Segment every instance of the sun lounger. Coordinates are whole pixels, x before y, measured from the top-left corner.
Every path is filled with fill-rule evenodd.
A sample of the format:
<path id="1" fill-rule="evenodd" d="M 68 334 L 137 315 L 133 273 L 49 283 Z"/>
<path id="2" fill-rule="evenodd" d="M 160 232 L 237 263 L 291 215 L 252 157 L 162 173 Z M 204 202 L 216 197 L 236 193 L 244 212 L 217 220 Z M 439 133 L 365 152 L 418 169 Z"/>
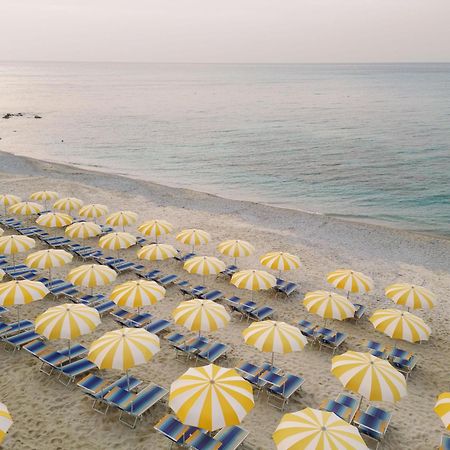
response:
<path id="1" fill-rule="evenodd" d="M 271 318 L 274 314 L 275 311 L 270 307 L 268 306 L 264 306 L 248 311 L 244 311 L 248 318 L 252 320 L 259 321 L 265 320 Z"/>
<path id="2" fill-rule="evenodd" d="M 221 443 L 220 450 L 236 450 L 245 440 L 249 434 L 248 431 L 238 426 L 234 425 L 235 426 L 229 426 L 222 429 L 214 436 L 215 440 Z"/>
<path id="3" fill-rule="evenodd" d="M 0 338 L 7 338 L 16 334 L 34 328 L 34 324 L 30 321 L 25 319 L 18 322 L 8 323 L 0 323 Z"/>
<path id="4" fill-rule="evenodd" d="M 284 381 L 279 385 L 273 385 L 268 388 L 268 402 L 269 404 L 278 408 L 282 411 L 293 395 L 300 392 L 302 386 L 305 380 L 301 377 L 291 374 L 287 374 L 283 377 Z M 278 403 L 281 402 L 281 405 Z"/>
<path id="5" fill-rule="evenodd" d="M 181 343 L 175 343 L 171 342 L 176 351 L 176 358 L 181 355 L 187 357 L 187 358 L 195 356 L 203 350 L 206 349 L 209 344 L 209 342 L 207 338 L 201 336 L 197 336 Z"/>
<path id="6" fill-rule="evenodd" d="M 148 313 L 139 313 L 141 314 L 136 314 L 122 321 L 122 324 L 127 327 L 133 328 L 140 328 L 146 325 L 148 325 L 151 320 L 152 316 L 152 314 Z"/>
<path id="7" fill-rule="evenodd" d="M 198 428 L 193 426 L 185 425 L 178 420 L 175 416 L 171 415 L 165 415 L 154 427 L 154 429 L 159 432 L 172 441 L 172 442 L 183 446 L 187 440 Z"/>
<path id="8" fill-rule="evenodd" d="M 361 398 L 357 398 L 357 397 L 350 395 L 346 393 L 341 393 L 336 397 L 335 401 L 345 406 L 351 410 L 351 419 L 353 420 L 354 416 L 358 410 L 360 406 L 361 402 Z"/>
<path id="9" fill-rule="evenodd" d="M 92 295 L 89 294 L 85 295 L 81 296 L 83 297 L 72 296 L 71 298 L 74 302 L 83 304 L 88 306 L 92 306 L 102 302 L 106 300 L 106 299 L 105 295 L 101 294 L 94 294 Z"/>
<path id="10" fill-rule="evenodd" d="M 117 404 L 117 408 L 121 409 L 121 413 L 118 420 L 131 428 L 135 428 L 138 419 L 142 419 L 144 413 L 164 398 L 168 394 L 168 390 L 156 384 L 152 383 L 138 393 L 133 395 L 126 404 Z M 126 417 L 130 417 L 132 420 L 131 422 L 125 419 Z M 112 404 L 116 406 L 113 402 Z"/>
<path id="11" fill-rule="evenodd" d="M 358 411 L 355 416 L 353 423 L 358 429 L 360 433 L 367 436 L 376 441 L 376 448 L 378 448 L 379 444 L 384 436 L 387 429 L 388 424 L 389 423 L 377 417 L 362 411 Z"/>
<path id="12" fill-rule="evenodd" d="M 33 330 L 29 330 L 4 339 L 3 341 L 6 346 L 11 346 L 13 351 L 20 349 L 24 345 L 34 340 L 42 337 Z"/>
<path id="13" fill-rule="evenodd" d="M 176 332 L 171 334 L 165 339 L 167 339 L 170 345 L 177 345 L 184 341 L 186 339 L 185 335 Z"/>
<path id="14" fill-rule="evenodd" d="M 153 281 L 157 280 L 160 275 L 161 275 L 161 271 L 155 269 L 143 274 L 144 273 L 137 273 L 138 276 L 147 280 Z"/>
<path id="15" fill-rule="evenodd" d="M 392 364 L 396 369 L 404 374 L 407 380 L 409 376 L 412 371 L 415 367 L 417 363 L 417 357 L 413 354 L 409 359 L 395 358 L 392 360 Z"/>
<path id="16" fill-rule="evenodd" d="M 36 340 L 30 342 L 24 345 L 23 346 L 22 348 L 34 356 L 37 357 L 47 351 L 48 351 L 48 346 L 46 342 L 40 339 L 36 339 Z"/>
<path id="17" fill-rule="evenodd" d="M 124 320 L 129 317 L 133 315 L 134 313 L 131 312 L 122 308 L 119 307 L 110 312 L 110 314 L 114 320 L 118 321 L 118 322 L 122 323 L 122 320 Z"/>
<path id="18" fill-rule="evenodd" d="M 329 400 L 321 403 L 319 409 L 330 412 L 332 412 L 342 419 L 350 423 L 352 419 L 352 410 L 348 407 L 334 400 Z"/>
<path id="19" fill-rule="evenodd" d="M 196 254 L 191 252 L 183 255 L 180 253 L 175 256 L 174 259 L 184 263 L 185 262 L 195 256 L 196 256 Z"/>
<path id="20" fill-rule="evenodd" d="M 239 270 L 237 266 L 235 265 L 229 265 L 222 271 L 221 271 L 219 275 L 225 275 L 229 277 L 230 277 L 236 273 Z"/>
<path id="21" fill-rule="evenodd" d="M 287 281 L 277 278 L 277 283 L 274 287 L 274 289 L 278 292 L 283 293 L 287 296 L 288 296 L 298 289 L 299 285 L 298 284 L 293 282 Z"/>
<path id="22" fill-rule="evenodd" d="M 158 284 L 159 284 L 162 286 L 166 286 L 172 283 L 173 283 L 179 278 L 178 275 L 172 274 L 164 276 L 161 278 L 159 278 L 156 280 Z"/>
<path id="23" fill-rule="evenodd" d="M 215 301 L 220 299 L 223 298 L 223 292 L 222 292 L 219 290 L 213 290 L 199 296 L 199 298 L 206 300 Z"/>
<path id="24" fill-rule="evenodd" d="M 87 349 L 83 346 L 79 344 L 75 344 L 74 346 L 65 348 L 65 349 L 59 351 L 55 351 L 48 353 L 42 353 L 38 355 L 41 362 L 40 371 L 48 375 L 52 374 L 54 370 L 61 368 L 65 364 L 69 363 L 75 360 L 81 356 L 87 353 Z"/>
<path id="25" fill-rule="evenodd" d="M 325 336 L 319 339 L 320 348 L 325 347 L 332 349 L 333 355 L 334 355 L 336 351 L 342 343 L 346 340 L 347 336 L 347 334 L 339 332 L 336 332 L 334 335 L 330 336 Z"/>
<path id="26" fill-rule="evenodd" d="M 92 362 L 85 358 L 84 358 L 65 365 L 58 369 L 60 373 L 59 372 L 58 380 L 67 387 L 71 382 L 74 382 L 77 377 L 97 368 L 97 366 Z"/>
<path id="27" fill-rule="evenodd" d="M 203 431 L 198 429 L 188 437 L 185 443 L 185 446 L 193 450 L 217 450 L 221 447 L 221 443 L 215 440 L 216 439 Z"/>
<path id="28" fill-rule="evenodd" d="M 365 313 L 367 309 L 367 306 L 360 304 L 355 303 L 354 305 L 356 310 L 355 311 L 354 316 L 351 318 L 349 319 L 357 320 L 361 319 Z"/>
<path id="29" fill-rule="evenodd" d="M 93 307 L 96 309 L 100 316 L 102 316 L 108 313 L 118 306 L 114 302 L 110 300 L 109 300 L 102 303 L 97 304 Z"/>
<path id="30" fill-rule="evenodd" d="M 197 358 L 203 359 L 209 362 L 209 363 L 213 363 L 220 358 L 226 355 L 226 354 L 231 348 L 230 346 L 222 343 L 217 342 L 214 343 L 208 348 L 202 351 L 197 354 Z"/>
<path id="31" fill-rule="evenodd" d="M 256 397 L 258 397 L 262 389 L 267 385 L 267 381 L 260 379 L 259 376 L 267 372 L 272 372 L 276 374 L 280 374 L 281 370 L 271 365 L 271 363 L 266 362 L 259 366 L 253 364 L 248 362 L 243 362 L 234 368 L 239 372 L 242 377 L 253 385 L 257 390 Z"/>
<path id="32" fill-rule="evenodd" d="M 439 448 L 439 450 L 450 450 L 450 435 L 444 434 L 443 434 L 441 438 L 441 442 Z"/>
<path id="33" fill-rule="evenodd" d="M 152 333 L 157 335 L 162 332 L 165 331 L 172 325 L 170 321 L 163 319 L 156 319 L 149 324 L 144 327 L 145 330 Z"/>
<path id="34" fill-rule="evenodd" d="M 205 286 L 201 285 L 196 285 L 198 286 L 190 287 L 180 287 L 180 290 L 183 295 L 186 295 L 192 297 L 196 297 L 201 295 L 205 292 L 207 288 Z"/>

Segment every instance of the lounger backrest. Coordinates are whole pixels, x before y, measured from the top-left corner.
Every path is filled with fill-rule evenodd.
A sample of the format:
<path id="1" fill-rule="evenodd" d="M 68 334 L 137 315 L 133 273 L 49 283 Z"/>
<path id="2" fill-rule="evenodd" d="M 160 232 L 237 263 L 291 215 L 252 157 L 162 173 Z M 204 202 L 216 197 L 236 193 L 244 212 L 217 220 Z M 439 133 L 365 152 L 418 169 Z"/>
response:
<path id="1" fill-rule="evenodd" d="M 355 397 L 349 396 L 345 394 L 340 394 L 337 398 L 336 400 L 337 402 L 342 404 L 353 409 L 354 408 L 358 405 L 359 401 Z"/>
<path id="2" fill-rule="evenodd" d="M 227 450 L 236 449 L 239 444 L 243 442 L 243 440 L 247 437 L 249 432 L 238 426 L 230 426 L 221 430 L 215 435 L 214 439 L 222 443 L 220 450 Z"/>
<path id="3" fill-rule="evenodd" d="M 152 384 L 137 394 L 135 400 L 131 403 L 127 409 L 135 415 L 140 415 L 159 398 L 166 390 L 160 386 Z"/>
<path id="4" fill-rule="evenodd" d="M 369 406 L 365 412 L 380 419 L 381 420 L 385 421 L 389 421 L 392 417 L 392 413 L 374 406 Z"/>

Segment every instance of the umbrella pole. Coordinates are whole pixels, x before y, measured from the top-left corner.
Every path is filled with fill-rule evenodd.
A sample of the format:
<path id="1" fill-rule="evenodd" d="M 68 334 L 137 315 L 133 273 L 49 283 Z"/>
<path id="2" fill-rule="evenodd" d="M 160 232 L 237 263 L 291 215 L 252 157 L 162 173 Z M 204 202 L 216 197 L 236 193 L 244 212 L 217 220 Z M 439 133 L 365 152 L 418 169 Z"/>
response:
<path id="1" fill-rule="evenodd" d="M 91 296 L 93 296 L 93 286 L 91 286 Z"/>
<path id="2" fill-rule="evenodd" d="M 274 352 L 272 352 L 271 364 L 272 370 L 274 366 Z"/>
<path id="3" fill-rule="evenodd" d="M 237 257 L 234 257 L 234 264 L 236 267 L 237 263 Z"/>
<path id="4" fill-rule="evenodd" d="M 14 253 L 12 254 L 13 266 L 15 266 L 15 254 Z"/>
<path id="5" fill-rule="evenodd" d="M 68 349 L 69 363 L 71 360 L 71 341 L 69 338 L 68 343 Z"/>
<path id="6" fill-rule="evenodd" d="M 18 305 L 17 310 L 17 320 L 18 318 L 17 322 L 19 323 L 19 331 L 20 329 L 20 305 Z"/>
<path id="7" fill-rule="evenodd" d="M 49 281 L 51 281 L 51 268 L 48 269 Z"/>
<path id="8" fill-rule="evenodd" d="M 129 370 L 126 370 L 127 382 L 127 390 L 131 389 L 130 388 L 129 372 Z"/>

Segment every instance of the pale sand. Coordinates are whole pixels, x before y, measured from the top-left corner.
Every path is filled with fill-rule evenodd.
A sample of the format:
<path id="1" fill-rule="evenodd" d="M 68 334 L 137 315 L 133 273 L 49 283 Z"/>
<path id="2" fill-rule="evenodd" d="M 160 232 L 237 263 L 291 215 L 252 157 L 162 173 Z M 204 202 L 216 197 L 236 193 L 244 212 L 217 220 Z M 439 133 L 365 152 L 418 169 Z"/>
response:
<path id="1" fill-rule="evenodd" d="M 433 329 L 430 342 L 419 345 L 401 343 L 400 347 L 419 354 L 419 362 L 408 382 L 408 396 L 395 405 L 383 404 L 395 413 L 383 445 L 385 449 L 429 449 L 438 444 L 443 427 L 432 409 L 438 393 L 449 389 L 448 352 L 449 329 L 447 295 L 450 290 L 450 241 L 374 226 L 345 222 L 325 217 L 238 201 L 227 200 L 202 193 L 166 187 L 142 181 L 22 158 L 1 153 L 0 192 L 16 193 L 24 198 L 34 191 L 46 189 L 59 191 L 61 195 L 77 196 L 88 202 L 98 202 L 108 204 L 112 210 L 129 209 L 140 213 L 140 219 L 163 218 L 175 224 L 177 231 L 189 227 L 203 228 L 212 234 L 212 242 L 199 250 L 201 254 L 220 256 L 214 246 L 226 238 L 246 239 L 255 245 L 257 255 L 240 261 L 241 268 L 259 268 L 258 256 L 269 250 L 285 250 L 299 255 L 303 264 L 301 270 L 288 274 L 287 278 L 300 282 L 300 291 L 288 298 L 276 297 L 270 292 L 255 294 L 258 301 L 276 308 L 278 319 L 294 324 L 304 318 L 320 324 L 323 320 L 307 313 L 300 302 L 306 291 L 329 288 L 325 280 L 327 272 L 340 267 L 351 267 L 371 275 L 377 284 L 374 292 L 358 299 L 367 304 L 370 310 L 394 306 L 383 294 L 383 286 L 396 281 L 414 282 L 431 288 L 438 295 L 439 305 L 430 312 L 417 311 Z M 8 405 L 15 422 L 8 435 L 5 449 L 151 449 L 168 448 L 168 441 L 153 431 L 153 425 L 165 412 L 163 407 L 155 408 L 134 431 L 120 424 L 116 411 L 104 416 L 93 412 L 90 401 L 76 388 L 65 388 L 53 378 L 41 374 L 35 359 L 23 351 L 12 354 L 0 349 L 1 370 L 0 383 L 0 400 Z M 289 403 L 288 411 L 296 411 L 307 406 L 318 407 L 322 400 L 335 397 L 342 389 L 340 384 L 330 373 L 331 353 L 307 347 L 303 352 L 275 357 L 277 366 L 306 378 L 302 401 Z M 274 449 L 271 436 L 283 414 L 267 405 L 263 394 L 242 424 L 251 433 L 247 441 L 252 448 Z M 131 373 L 147 382 L 153 381 L 167 387 L 190 366 L 183 360 L 178 360 L 163 338 L 162 349 L 150 363 L 133 369 Z M 235 346 L 232 355 L 222 364 L 231 367 L 242 358 L 259 364 L 269 357 L 244 344 L 240 334 L 247 325 L 235 316 L 228 327 L 209 336 Z M 346 349 L 364 350 L 364 341 L 371 338 L 392 345 L 391 339 L 375 331 L 365 317 L 358 323 L 331 323 L 332 328 L 349 334 Z M 170 287 L 165 300 L 149 310 L 157 317 L 170 319 L 170 312 L 183 298 L 175 287 Z M 22 315 L 30 319 L 62 300 L 47 299 L 22 308 Z M 178 262 L 169 261 L 152 265 L 195 282 L 202 279 L 185 273 Z M 105 317 L 95 333 L 82 337 L 79 342 L 87 344 L 107 331 L 118 327 L 111 318 Z M 207 285 L 233 295 L 247 296 L 222 279 L 210 278 Z M 123 252 L 124 257 L 135 260 L 135 248 Z M 73 264 L 60 272 L 61 277 L 81 261 L 75 260 Z M 106 376 L 111 379 L 120 376 L 119 372 L 109 371 Z M 117 283 L 130 279 L 132 275 L 119 275 Z M 15 320 L 15 311 L 12 307 L 6 319 Z M 171 234 L 166 241 L 180 246 Z M 54 342 L 55 349 L 66 342 Z"/>

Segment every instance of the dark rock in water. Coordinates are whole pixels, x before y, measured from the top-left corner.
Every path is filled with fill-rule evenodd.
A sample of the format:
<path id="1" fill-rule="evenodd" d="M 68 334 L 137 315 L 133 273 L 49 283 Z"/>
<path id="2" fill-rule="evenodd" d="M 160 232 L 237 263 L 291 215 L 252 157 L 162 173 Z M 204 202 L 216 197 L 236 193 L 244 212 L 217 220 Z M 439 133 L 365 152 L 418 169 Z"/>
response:
<path id="1" fill-rule="evenodd" d="M 35 115 L 34 118 L 37 119 L 41 119 L 42 117 L 38 115 Z"/>

